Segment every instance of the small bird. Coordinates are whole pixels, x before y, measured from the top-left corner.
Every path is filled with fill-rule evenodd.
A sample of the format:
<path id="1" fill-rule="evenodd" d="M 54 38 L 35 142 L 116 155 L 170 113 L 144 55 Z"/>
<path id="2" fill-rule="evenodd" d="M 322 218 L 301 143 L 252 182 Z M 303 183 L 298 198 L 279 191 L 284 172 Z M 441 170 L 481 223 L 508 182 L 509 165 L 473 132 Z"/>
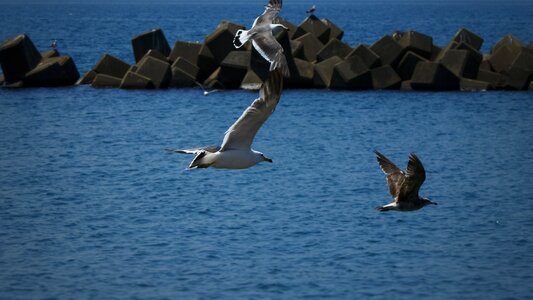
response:
<path id="1" fill-rule="evenodd" d="M 57 47 L 57 40 L 53 40 L 51 43 L 50 47 L 54 49 L 58 48 Z"/>
<path id="2" fill-rule="evenodd" d="M 313 4 L 306 12 L 307 14 L 311 14 L 315 12 L 316 10 L 316 6 Z"/>
<path id="3" fill-rule="evenodd" d="M 403 171 L 381 153 L 377 151 L 374 151 L 381 169 L 387 176 L 387 181 L 390 193 L 393 198 L 393 202 L 389 204 L 375 208 L 380 211 L 396 210 L 397 211 L 412 211 L 417 210 L 427 205 L 432 204 L 436 205 L 438 204 L 427 199 L 419 196 L 419 190 L 425 179 L 425 170 L 419 158 L 413 153 L 409 156 L 409 160 L 406 171 Z"/>
<path id="4" fill-rule="evenodd" d="M 168 151 L 187 154 L 197 154 L 188 167 L 191 169 L 214 167 L 214 168 L 237 169 L 245 169 L 264 161 L 272 163 L 272 159 L 266 157 L 263 153 L 251 149 L 251 145 L 256 134 L 262 125 L 274 111 L 280 98 L 283 84 L 283 77 L 280 69 L 275 69 L 269 73 L 268 77 L 260 89 L 258 98 L 244 111 L 240 117 L 226 132 L 221 146 L 210 146 L 193 149 L 176 150 L 166 149 Z"/>
<path id="5" fill-rule="evenodd" d="M 273 24 L 272 21 L 278 14 L 282 7 L 282 0 L 269 0 L 262 15 L 256 18 L 250 30 L 237 30 L 233 43 L 236 48 L 242 47 L 247 41 L 251 40 L 253 46 L 270 64 L 270 71 L 276 69 L 280 69 L 285 77 L 289 77 L 289 71 L 286 58 L 282 47 L 272 34 L 273 29 L 280 27 L 288 31 L 288 28 L 281 24 Z"/>
<path id="6" fill-rule="evenodd" d="M 212 93 L 219 91 L 220 90 L 216 89 L 207 90 L 206 87 L 197 81 L 195 81 L 195 84 L 200 87 L 203 91 L 203 95 L 206 96 L 207 96 Z"/>

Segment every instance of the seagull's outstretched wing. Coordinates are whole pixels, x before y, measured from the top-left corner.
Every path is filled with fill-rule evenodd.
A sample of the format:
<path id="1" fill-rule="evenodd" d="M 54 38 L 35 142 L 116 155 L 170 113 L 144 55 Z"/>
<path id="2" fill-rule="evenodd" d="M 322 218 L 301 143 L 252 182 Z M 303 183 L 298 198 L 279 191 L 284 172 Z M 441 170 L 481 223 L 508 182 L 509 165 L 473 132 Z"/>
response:
<path id="1" fill-rule="evenodd" d="M 272 23 L 273 19 L 277 16 L 282 7 L 282 0 L 269 0 L 268 4 L 265 6 L 265 10 L 262 15 L 257 18 L 254 23 L 252 27 L 257 26 L 268 26 Z"/>
<path id="2" fill-rule="evenodd" d="M 269 73 L 269 77 L 260 89 L 259 98 L 254 101 L 243 113 L 235 123 L 226 131 L 220 152 L 231 149 L 249 149 L 257 132 L 262 125 L 269 117 L 273 113 L 280 98 L 283 82 L 283 77 L 280 70 L 274 70 Z"/>
<path id="3" fill-rule="evenodd" d="M 187 154 L 197 154 L 203 151 L 214 153 L 220 150 L 220 146 L 204 146 L 206 147 L 202 147 L 190 149 L 165 149 L 166 151 L 178 153 Z"/>
<path id="4" fill-rule="evenodd" d="M 421 162 L 417 156 L 413 152 L 409 158 L 408 167 L 407 165 L 405 182 L 402 186 L 399 192 L 399 200 L 404 199 L 408 200 L 413 198 L 417 199 L 419 190 L 424 181 L 426 177 L 425 170 Z"/>
<path id="5" fill-rule="evenodd" d="M 252 43 L 254 47 L 270 64 L 269 70 L 280 69 L 283 75 L 288 77 L 289 73 L 288 64 L 282 47 L 273 36 L 271 33 L 266 33 L 264 34 L 260 34 L 253 36 Z"/>
<path id="6" fill-rule="evenodd" d="M 401 188 L 401 187 L 405 180 L 405 175 L 402 170 L 386 157 L 379 152 L 375 150 L 376 157 L 381 169 L 387 176 L 387 182 L 389 187 L 389 191 L 392 196 L 395 197 L 397 196 Z"/>

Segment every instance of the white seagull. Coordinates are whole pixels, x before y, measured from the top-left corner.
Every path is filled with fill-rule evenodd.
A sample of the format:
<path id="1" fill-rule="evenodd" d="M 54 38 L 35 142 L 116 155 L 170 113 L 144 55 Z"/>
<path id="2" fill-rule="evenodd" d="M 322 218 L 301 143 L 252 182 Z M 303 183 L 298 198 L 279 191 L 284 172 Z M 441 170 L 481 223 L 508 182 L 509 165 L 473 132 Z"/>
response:
<path id="1" fill-rule="evenodd" d="M 390 193 L 393 198 L 393 202 L 375 209 L 382 211 L 396 210 L 397 211 L 410 211 L 417 210 L 427 205 L 432 204 L 436 205 L 437 203 L 433 202 L 426 198 L 420 197 L 418 192 L 425 179 L 425 170 L 421 162 L 413 152 L 410 156 L 406 172 L 403 171 L 386 157 L 378 151 L 374 151 L 377 157 L 377 160 L 382 170 L 387 176 L 387 181 Z"/>
<path id="2" fill-rule="evenodd" d="M 275 69 L 269 73 L 267 80 L 263 84 L 259 92 L 259 96 L 243 113 L 240 117 L 226 132 L 221 146 L 210 146 L 193 149 L 177 150 L 166 150 L 178 153 L 193 154 L 197 154 L 188 167 L 192 169 L 212 167 L 216 168 L 237 169 L 241 169 L 248 168 L 264 161 L 272 162 L 272 159 L 268 158 L 261 152 L 251 149 L 251 145 L 256 134 L 262 125 L 269 117 L 273 113 L 280 98 L 283 82 L 283 77 L 280 69 Z"/>
<path id="3" fill-rule="evenodd" d="M 247 41 L 251 40 L 253 46 L 266 60 L 270 62 L 270 71 L 277 69 L 281 69 L 284 76 L 288 77 L 289 73 L 286 58 L 283 52 L 283 48 L 274 37 L 272 33 L 272 29 L 280 27 L 286 30 L 289 29 L 281 24 L 273 24 L 272 21 L 278 14 L 282 7 L 282 0 L 269 0 L 262 15 L 256 18 L 250 30 L 237 30 L 233 43 L 236 48 L 242 47 Z"/>

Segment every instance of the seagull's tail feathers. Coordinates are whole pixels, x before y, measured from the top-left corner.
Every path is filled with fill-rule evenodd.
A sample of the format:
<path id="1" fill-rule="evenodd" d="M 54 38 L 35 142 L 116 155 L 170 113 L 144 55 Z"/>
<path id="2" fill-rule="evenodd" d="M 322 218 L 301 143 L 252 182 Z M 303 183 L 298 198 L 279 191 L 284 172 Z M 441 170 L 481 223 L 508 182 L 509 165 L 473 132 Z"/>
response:
<path id="1" fill-rule="evenodd" d="M 210 154 L 210 152 L 206 151 L 200 151 L 196 156 L 190 164 L 188 169 L 203 168 L 208 168 L 211 164 L 212 166 L 213 162 L 209 162 L 210 160 L 208 154 Z"/>
<path id="2" fill-rule="evenodd" d="M 380 207 L 376 207 L 375 209 L 381 212 L 383 212 L 391 210 L 389 207 L 385 206 L 378 206 Z"/>
<path id="3" fill-rule="evenodd" d="M 239 48 L 243 46 L 251 37 L 253 35 L 249 34 L 249 31 L 247 30 L 238 30 L 236 33 L 235 38 L 234 36 L 233 45 L 236 47 L 234 48 Z"/>

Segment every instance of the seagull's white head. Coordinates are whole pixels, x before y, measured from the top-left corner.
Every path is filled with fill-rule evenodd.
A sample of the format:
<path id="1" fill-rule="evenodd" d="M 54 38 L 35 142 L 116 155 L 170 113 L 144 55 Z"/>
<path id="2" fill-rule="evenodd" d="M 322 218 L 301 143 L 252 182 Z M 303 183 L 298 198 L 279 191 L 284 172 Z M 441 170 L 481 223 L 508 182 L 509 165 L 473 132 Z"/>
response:
<path id="1" fill-rule="evenodd" d="M 273 160 L 267 157 L 262 153 L 258 151 L 252 150 L 259 160 L 259 162 L 265 161 L 271 163 L 273 162 Z"/>

